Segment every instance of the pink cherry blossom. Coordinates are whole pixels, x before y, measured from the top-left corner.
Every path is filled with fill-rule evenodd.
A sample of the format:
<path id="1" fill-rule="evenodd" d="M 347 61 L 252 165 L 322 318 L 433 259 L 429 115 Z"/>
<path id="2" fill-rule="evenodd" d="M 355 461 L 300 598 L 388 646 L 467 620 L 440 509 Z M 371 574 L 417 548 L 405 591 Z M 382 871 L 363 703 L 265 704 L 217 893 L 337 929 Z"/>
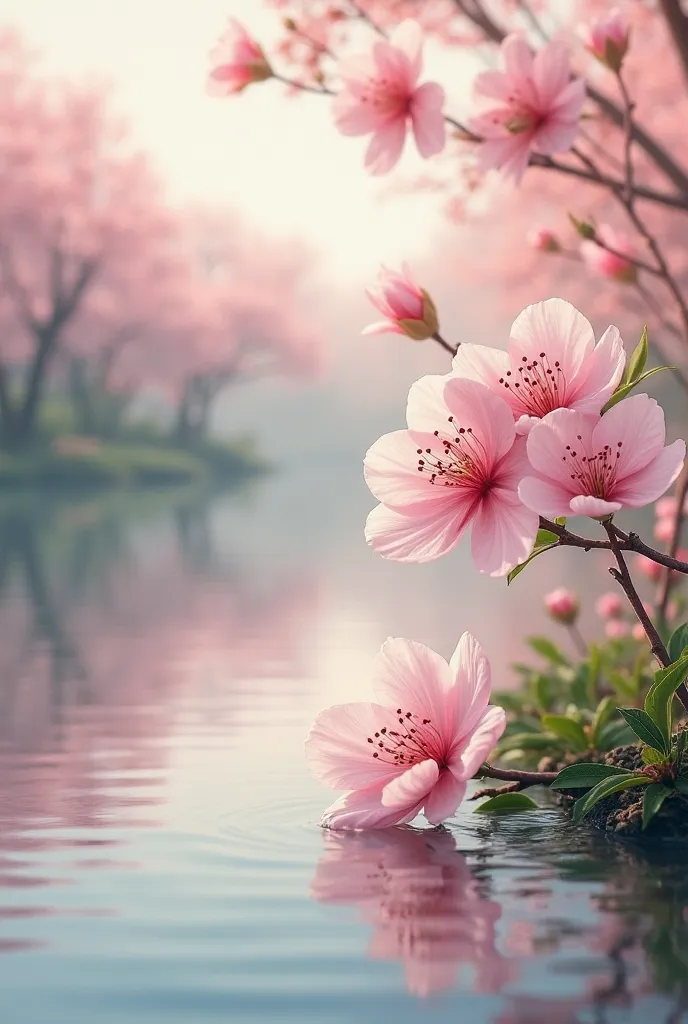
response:
<path id="1" fill-rule="evenodd" d="M 273 72 L 260 46 L 235 19 L 229 19 L 229 26 L 210 55 L 212 66 L 207 82 L 207 91 L 210 95 L 223 97 L 240 92 L 251 83 L 264 80 L 272 76 Z"/>
<path id="2" fill-rule="evenodd" d="M 660 499 L 655 505 L 655 514 L 658 519 L 673 519 L 676 513 L 677 505 L 677 498 L 674 496 L 668 496 Z M 683 510 L 684 515 L 688 514 L 688 498 L 684 501 Z"/>
<path id="3" fill-rule="evenodd" d="M 624 606 L 622 599 L 616 592 L 609 592 L 600 596 L 595 603 L 595 610 L 598 616 L 604 619 L 614 619 L 619 617 L 622 613 Z"/>
<path id="4" fill-rule="evenodd" d="M 439 325 L 435 306 L 427 292 L 418 285 L 411 274 L 408 265 L 403 264 L 401 273 L 382 267 L 378 276 L 378 285 L 376 289 L 366 289 L 366 293 L 371 302 L 385 317 L 384 321 L 369 325 L 362 331 L 364 335 L 383 333 L 393 333 L 402 334 L 417 340 L 423 340 L 430 337 L 438 331 Z"/>
<path id="5" fill-rule="evenodd" d="M 640 642 L 648 642 L 646 634 L 642 625 L 639 621 L 638 623 L 634 624 L 631 630 L 631 634 L 634 639 Z"/>
<path id="6" fill-rule="evenodd" d="M 570 625 L 576 620 L 579 610 L 579 602 L 577 597 L 564 587 L 559 587 L 545 596 L 544 601 L 547 610 L 554 620 Z"/>
<path id="7" fill-rule="evenodd" d="M 672 539 L 674 531 L 674 523 L 673 518 L 663 518 L 656 521 L 654 529 L 654 535 L 657 540 L 667 543 Z"/>
<path id="8" fill-rule="evenodd" d="M 615 231 L 609 225 L 603 224 L 595 229 L 596 236 L 602 242 L 603 246 L 590 239 L 584 240 L 580 246 L 581 255 L 586 264 L 596 273 L 601 276 L 622 283 L 634 283 L 638 274 L 636 268 L 626 257 L 634 257 L 634 251 L 631 241 L 625 234 Z"/>
<path id="9" fill-rule="evenodd" d="M 661 577 L 662 569 L 661 565 L 644 555 L 638 554 L 635 556 L 634 563 L 636 570 L 653 582 L 657 582 Z"/>
<path id="10" fill-rule="evenodd" d="M 685 441 L 678 440 L 665 447 L 665 416 L 658 403 L 643 393 L 621 401 L 602 417 L 587 416 L 570 409 L 554 411 L 532 429 L 528 437 L 527 451 L 534 475 L 525 476 L 519 487 L 519 495 L 528 507 L 550 518 L 571 514 L 598 517 L 608 516 L 624 508 L 637 508 L 656 501 L 679 475 L 685 456 Z"/>
<path id="11" fill-rule="evenodd" d="M 559 251 L 561 247 L 556 235 L 550 229 L 543 227 L 538 227 L 529 232 L 527 238 L 528 244 L 534 249 L 538 251 L 551 253 Z"/>
<path id="12" fill-rule="evenodd" d="M 531 554 L 539 518 L 522 504 L 517 495 L 518 483 L 528 468 L 524 442 L 515 442 L 515 426 L 509 406 L 483 384 L 448 376 L 425 376 L 411 387 L 407 409 L 408 430 L 400 430 L 383 436 L 370 448 L 365 459 L 365 481 L 381 504 L 368 515 L 365 539 L 382 556 L 399 561 L 420 562 L 430 561 L 452 550 L 472 522 L 472 559 L 479 570 L 494 576 L 504 575 Z"/>
<path id="13" fill-rule="evenodd" d="M 621 619 L 610 619 L 605 625 L 605 635 L 611 639 L 622 639 L 631 635 L 631 627 L 629 623 Z"/>
<path id="14" fill-rule="evenodd" d="M 490 704 L 490 666 L 475 638 L 464 632 L 449 663 L 424 645 L 404 639 L 388 639 L 377 656 L 373 671 L 374 691 L 379 703 L 353 703 L 334 706 L 318 714 L 305 745 L 310 770 L 319 781 L 347 792 L 325 812 L 322 824 L 335 829 L 383 828 L 409 822 L 422 810 L 430 823 L 438 824 L 455 813 L 466 792 L 466 786 L 493 749 L 507 724 L 504 710 Z"/>
<path id="15" fill-rule="evenodd" d="M 618 8 L 614 8 L 603 14 L 594 22 L 581 26 L 580 33 L 585 48 L 598 60 L 614 71 L 618 71 L 628 48 L 630 31 L 628 21 Z"/>
<path id="16" fill-rule="evenodd" d="M 396 27 L 389 40 L 375 40 L 369 53 L 345 58 L 339 64 L 338 68 L 344 87 L 334 100 L 334 115 L 336 127 L 344 135 L 372 135 L 365 159 L 365 167 L 374 175 L 386 174 L 398 163 L 403 150 L 409 123 L 419 152 L 424 159 L 433 156 L 444 150 L 446 131 L 443 110 L 445 95 L 441 86 L 434 82 L 418 83 L 422 68 L 422 30 L 416 21 L 406 20 Z"/>
<path id="17" fill-rule="evenodd" d="M 504 71 L 491 70 L 480 73 L 474 82 L 474 93 L 480 112 L 471 119 L 469 128 L 483 139 L 479 148 L 479 162 L 482 169 L 500 168 L 504 175 L 519 183 L 527 167 L 532 152 L 548 155 L 569 151 L 576 137 L 585 94 L 585 83 L 580 79 L 571 79 L 569 50 L 562 42 L 548 43 L 535 55 L 521 35 L 511 34 L 502 42 L 501 49 Z"/>
<path id="18" fill-rule="evenodd" d="M 596 344 L 592 325 L 573 305 L 560 298 L 552 298 L 526 307 L 515 320 L 511 329 L 508 352 L 486 346 L 462 343 L 453 362 L 453 373 L 459 377 L 480 381 L 504 399 L 512 409 L 518 433 L 526 434 L 538 420 L 559 407 L 597 414 L 617 387 L 625 365 L 623 342 L 617 328 L 610 325 Z"/>

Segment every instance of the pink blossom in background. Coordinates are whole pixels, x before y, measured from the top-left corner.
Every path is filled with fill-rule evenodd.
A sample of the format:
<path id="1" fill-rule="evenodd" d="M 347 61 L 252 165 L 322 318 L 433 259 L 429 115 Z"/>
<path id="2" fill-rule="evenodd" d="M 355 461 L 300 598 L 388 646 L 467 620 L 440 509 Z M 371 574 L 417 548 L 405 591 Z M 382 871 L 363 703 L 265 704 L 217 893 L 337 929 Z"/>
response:
<path id="1" fill-rule="evenodd" d="M 578 598 L 574 594 L 564 587 L 560 587 L 551 592 L 544 597 L 544 602 L 547 610 L 551 617 L 557 621 L 567 624 L 573 623 L 577 618 L 579 611 L 579 603 Z"/>
<path id="2" fill-rule="evenodd" d="M 624 608 L 624 604 L 619 594 L 615 592 L 609 592 L 600 596 L 595 603 L 595 610 L 598 616 L 604 619 L 611 619 L 618 618 L 622 613 Z"/>
<path id="3" fill-rule="evenodd" d="M 207 92 L 213 96 L 224 97 L 241 92 L 247 85 L 272 77 L 273 72 L 260 46 L 235 19 L 230 19 L 228 28 L 210 54 L 212 66 L 207 82 Z"/>
<path id="4" fill-rule="evenodd" d="M 379 554 L 398 561 L 421 562 L 432 560 L 452 550 L 472 523 L 472 556 L 478 570 L 496 576 L 504 575 L 531 553 L 538 526 L 538 516 L 523 505 L 517 494 L 518 483 L 528 468 L 523 440 L 517 439 L 510 407 L 483 384 L 449 376 L 424 376 L 411 387 L 407 409 L 408 430 L 400 430 L 383 436 L 369 450 L 365 459 L 365 479 L 370 489 L 381 504 L 370 513 L 366 526 L 366 540 Z"/>
<path id="5" fill-rule="evenodd" d="M 555 234 L 550 229 L 542 227 L 537 227 L 528 233 L 527 240 L 529 245 L 534 249 L 541 252 L 558 252 L 561 248 L 560 244 Z"/>
<path id="6" fill-rule="evenodd" d="M 644 641 L 649 643 L 646 636 L 644 629 L 641 623 L 637 621 L 633 626 L 631 630 L 631 634 L 634 639 L 640 642 Z"/>
<path id="7" fill-rule="evenodd" d="M 462 343 L 453 361 L 453 374 L 478 381 L 488 386 L 508 403 L 516 420 L 516 432 L 525 434 L 544 416 L 555 409 L 569 408 L 588 413 L 598 413 L 617 387 L 625 365 L 625 353 L 619 331 L 613 326 L 608 327 L 597 344 L 592 325 L 574 306 L 560 298 L 552 298 L 526 307 L 512 324 L 508 352 L 486 346 Z"/>
<path id="8" fill-rule="evenodd" d="M 306 756 L 313 775 L 325 785 L 348 791 L 325 812 L 322 824 L 333 829 L 383 828 L 409 822 L 422 810 L 430 823 L 438 824 L 455 813 L 466 792 L 466 786 L 493 749 L 505 729 L 505 710 L 490 705 L 490 665 L 475 638 L 464 632 L 449 663 L 422 644 L 403 639 L 388 639 L 377 656 L 373 671 L 374 691 L 380 703 L 355 703 L 332 706 L 318 715 L 306 742 Z"/>
<path id="9" fill-rule="evenodd" d="M 656 521 L 654 529 L 654 537 L 658 540 L 667 543 L 673 538 L 674 526 L 673 518 L 663 518 Z"/>
<path id="10" fill-rule="evenodd" d="M 653 582 L 657 582 L 661 578 L 662 566 L 645 556 L 640 554 L 635 554 L 634 563 L 636 570 Z"/>
<path id="11" fill-rule="evenodd" d="M 376 39 L 368 53 L 345 58 L 337 66 L 343 82 L 343 89 L 335 98 L 333 107 L 336 127 L 344 135 L 372 135 L 365 159 L 365 167 L 374 175 L 386 174 L 395 166 L 401 157 L 408 127 L 412 129 L 417 148 L 422 158 L 430 158 L 444 149 L 446 132 L 443 110 L 445 95 L 441 86 L 434 82 L 418 83 L 422 68 L 422 30 L 416 21 L 406 20 L 394 29 L 389 40 Z"/>
<path id="12" fill-rule="evenodd" d="M 631 635 L 631 626 L 627 621 L 620 619 L 611 619 L 605 623 L 605 635 L 611 639 L 623 639 Z"/>
<path id="13" fill-rule="evenodd" d="M 504 71 L 493 70 L 481 72 L 474 82 L 474 95 L 480 112 L 470 120 L 469 128 L 483 140 L 479 147 L 478 158 L 481 169 L 498 168 L 516 183 L 520 182 L 533 152 L 548 155 L 569 151 L 575 140 L 585 96 L 585 83 L 580 79 L 571 79 L 569 48 L 559 42 L 548 43 L 535 55 L 521 35 L 511 34 L 502 42 L 501 49 Z"/>
<path id="14" fill-rule="evenodd" d="M 619 70 L 629 45 L 630 26 L 627 19 L 618 8 L 614 8 L 600 16 L 597 20 L 581 26 L 580 31 L 581 38 L 586 49 L 598 60 L 614 71 Z"/>
<path id="15" fill-rule="evenodd" d="M 609 516 L 624 507 L 637 508 L 656 501 L 678 476 L 685 457 L 685 442 L 680 439 L 665 447 L 665 414 L 656 401 L 641 393 L 621 401 L 602 417 L 586 416 L 576 411 L 561 409 L 551 413 L 531 430 L 527 443 L 527 454 L 535 475 L 525 476 L 519 487 L 519 495 L 528 507 L 550 518 L 572 514 L 596 517 Z"/>
<path id="16" fill-rule="evenodd" d="M 439 324 L 434 304 L 428 293 L 416 283 L 407 264 L 403 264 L 401 273 L 389 270 L 384 267 L 379 272 L 377 289 L 366 289 L 366 293 L 371 302 L 385 317 L 384 321 L 368 325 L 362 333 L 366 335 L 382 333 L 395 333 L 405 335 L 415 340 L 423 340 L 430 337 L 438 331 Z"/>
<path id="17" fill-rule="evenodd" d="M 677 505 L 677 500 L 675 496 L 670 496 L 659 499 L 655 505 L 655 514 L 658 519 L 673 519 L 676 513 Z M 683 512 L 684 515 L 688 514 L 688 498 L 684 501 Z"/>
<path id="18" fill-rule="evenodd" d="M 590 269 L 600 276 L 614 280 L 621 283 L 634 283 L 637 276 L 637 269 L 626 257 L 632 258 L 634 254 L 633 246 L 629 238 L 625 234 L 615 231 L 609 225 L 603 224 L 595 229 L 597 238 L 605 245 L 614 251 L 610 252 L 591 239 L 587 239 L 581 242 L 580 249 L 581 256 Z"/>

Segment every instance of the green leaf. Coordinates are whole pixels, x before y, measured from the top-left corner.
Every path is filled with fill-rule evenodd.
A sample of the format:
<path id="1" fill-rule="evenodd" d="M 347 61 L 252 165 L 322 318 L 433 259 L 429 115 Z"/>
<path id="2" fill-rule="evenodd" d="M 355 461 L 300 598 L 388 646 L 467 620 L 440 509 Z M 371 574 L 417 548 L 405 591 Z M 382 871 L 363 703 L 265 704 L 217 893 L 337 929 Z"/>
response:
<path id="1" fill-rule="evenodd" d="M 531 798 L 524 794 L 520 793 L 505 793 L 488 799 L 475 809 L 475 813 L 502 814 L 507 814 L 531 810 L 537 808 L 536 804 Z"/>
<path id="2" fill-rule="evenodd" d="M 525 700 L 525 695 L 517 691 L 500 692 L 492 692 L 491 698 L 492 702 L 498 706 L 518 714 L 522 713 Z"/>
<path id="3" fill-rule="evenodd" d="M 567 520 L 565 516 L 560 516 L 562 517 L 557 517 L 553 520 L 556 524 L 565 528 Z"/>
<path id="4" fill-rule="evenodd" d="M 660 729 L 647 712 L 636 708 L 618 708 L 619 712 L 627 722 L 637 737 L 650 746 L 665 754 L 669 754 L 668 743 Z"/>
<path id="5" fill-rule="evenodd" d="M 675 782 L 675 787 L 680 793 L 688 795 L 688 777 L 679 777 Z"/>
<path id="6" fill-rule="evenodd" d="M 659 783 L 654 783 L 647 786 L 644 794 L 643 803 L 642 829 L 645 830 L 653 818 L 661 808 L 664 802 L 671 792 L 671 789 Z"/>
<path id="7" fill-rule="evenodd" d="M 533 681 L 534 694 L 538 708 L 547 711 L 550 707 L 553 700 L 552 683 L 547 675 L 538 674 Z"/>
<path id="8" fill-rule="evenodd" d="M 576 802 L 573 808 L 573 821 L 577 823 L 600 801 L 613 793 L 636 786 L 647 785 L 651 781 L 648 776 L 633 773 L 622 778 L 612 777 L 603 780 Z"/>
<path id="9" fill-rule="evenodd" d="M 518 748 L 524 750 L 545 750 L 561 746 L 561 741 L 556 735 L 543 733 L 517 733 L 519 734 L 509 735 L 498 745 L 497 750 L 500 753 L 507 750 Z"/>
<path id="10" fill-rule="evenodd" d="M 607 724 L 601 731 L 598 741 L 600 750 L 607 751 L 619 746 L 626 745 L 635 742 L 636 737 L 626 722 L 614 719 L 615 720 Z"/>
<path id="11" fill-rule="evenodd" d="M 605 696 L 599 703 L 595 711 L 591 725 L 590 732 L 590 742 L 592 747 L 596 747 L 599 741 L 603 728 L 615 714 L 616 710 L 616 702 L 612 696 Z"/>
<path id="12" fill-rule="evenodd" d="M 672 370 L 676 367 L 666 366 L 659 366 L 651 369 L 642 374 L 633 381 L 622 385 L 618 388 L 603 407 L 600 414 L 604 414 L 626 397 L 639 384 L 643 382 L 653 375 L 664 370 Z"/>
<path id="13" fill-rule="evenodd" d="M 665 764 L 667 760 L 666 756 L 652 747 L 644 746 L 641 752 L 641 756 L 644 764 Z"/>
<path id="14" fill-rule="evenodd" d="M 678 733 L 675 748 L 675 762 L 679 773 L 681 772 L 683 759 L 687 741 L 688 741 L 688 730 L 684 728 Z"/>
<path id="15" fill-rule="evenodd" d="M 558 546 L 559 543 L 557 535 L 546 530 L 540 529 L 537 533 L 533 550 L 529 557 L 523 562 L 516 566 L 507 576 L 507 585 L 509 585 L 526 567 L 534 558 L 548 550 Z"/>
<path id="16" fill-rule="evenodd" d="M 608 778 L 616 778 L 633 774 L 625 769 L 610 765 L 586 762 L 568 766 L 563 769 L 551 785 L 551 789 L 588 788 L 592 788 L 602 781 Z"/>
<path id="17" fill-rule="evenodd" d="M 575 751 L 581 751 L 587 749 L 589 745 L 588 737 L 580 724 L 569 717 L 562 715 L 542 715 L 542 722 L 546 729 L 565 740 L 568 746 Z"/>
<path id="18" fill-rule="evenodd" d="M 644 704 L 646 713 L 661 731 L 667 750 L 669 753 L 672 722 L 672 707 L 675 690 L 684 680 L 688 671 L 688 653 L 669 666 L 656 672 L 655 679 L 646 696 Z"/>
<path id="19" fill-rule="evenodd" d="M 608 672 L 609 680 L 614 689 L 621 698 L 626 699 L 634 699 L 637 695 L 637 687 L 635 682 L 626 675 L 611 668 Z"/>
<path id="20" fill-rule="evenodd" d="M 548 638 L 536 636 L 525 638 L 531 648 L 553 664 L 559 666 L 569 666 L 569 661 L 563 654 L 555 643 Z"/>
<path id="21" fill-rule="evenodd" d="M 676 628 L 671 635 L 668 645 L 668 651 L 671 661 L 675 662 L 679 660 L 688 644 L 688 623 L 684 623 Z"/>
<path id="22" fill-rule="evenodd" d="M 642 333 L 640 341 L 631 356 L 627 365 L 623 380 L 623 384 L 634 383 L 642 374 L 646 364 L 649 352 L 647 326 L 645 326 Z"/>

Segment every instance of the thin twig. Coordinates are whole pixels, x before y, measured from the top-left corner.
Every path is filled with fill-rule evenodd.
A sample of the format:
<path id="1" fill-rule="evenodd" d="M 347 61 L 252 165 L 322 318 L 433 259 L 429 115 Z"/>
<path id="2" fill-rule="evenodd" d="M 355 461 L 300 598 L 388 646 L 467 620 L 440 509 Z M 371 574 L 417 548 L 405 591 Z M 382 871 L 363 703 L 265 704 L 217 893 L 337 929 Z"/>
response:
<path id="1" fill-rule="evenodd" d="M 301 82 L 287 78 L 287 77 L 273 71 L 272 77 L 282 83 L 299 90 L 319 95 L 336 95 L 335 91 L 323 85 L 319 86 L 311 86 Z"/>
<path id="2" fill-rule="evenodd" d="M 504 769 L 496 768 L 484 762 L 474 777 L 479 778 L 491 778 L 507 782 L 517 783 L 519 790 L 534 785 L 550 785 L 558 776 L 559 772 L 532 772 L 514 769 Z"/>
<path id="3" fill-rule="evenodd" d="M 688 461 L 684 466 L 675 488 L 676 508 L 673 519 L 672 528 L 672 534 L 669 546 L 668 554 L 675 557 L 678 550 L 681 532 L 685 514 L 684 508 L 688 491 Z M 672 576 L 672 570 L 667 568 L 663 574 L 659 584 L 657 600 L 657 612 L 661 619 L 665 619 L 668 602 L 671 590 Z"/>
<path id="4" fill-rule="evenodd" d="M 455 347 L 449 343 L 441 336 L 439 332 L 435 332 L 432 337 L 437 343 L 453 357 L 457 354 L 459 344 Z"/>
<path id="5" fill-rule="evenodd" d="M 617 545 L 621 551 L 630 551 L 644 555 L 651 560 L 683 574 L 688 574 L 688 564 L 668 554 L 659 551 L 644 543 L 637 534 L 631 532 L 627 534 L 613 526 Z M 540 528 L 548 531 L 556 536 L 558 545 L 563 546 L 581 548 L 587 551 L 592 550 L 613 550 L 610 541 L 596 540 L 574 534 L 566 528 L 544 517 L 540 517 Z"/>

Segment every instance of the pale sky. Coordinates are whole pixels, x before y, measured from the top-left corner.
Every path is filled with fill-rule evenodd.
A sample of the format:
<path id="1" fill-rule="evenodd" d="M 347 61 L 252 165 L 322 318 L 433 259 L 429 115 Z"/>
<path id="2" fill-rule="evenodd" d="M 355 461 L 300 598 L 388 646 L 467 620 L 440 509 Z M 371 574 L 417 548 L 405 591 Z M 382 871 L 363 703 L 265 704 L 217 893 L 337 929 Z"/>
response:
<path id="1" fill-rule="evenodd" d="M 365 140 L 343 138 L 333 129 L 328 100 L 313 95 L 288 100 L 277 83 L 257 84 L 240 97 L 223 100 L 206 97 L 204 89 L 208 53 L 231 14 L 246 24 L 261 41 L 269 42 L 279 25 L 279 14 L 258 0 L 0 0 L 0 22 L 16 25 L 43 54 L 49 69 L 76 76 L 95 75 L 113 82 L 118 110 L 130 118 L 136 135 L 165 174 L 175 199 L 224 203 L 240 207 L 253 222 L 281 236 L 298 233 L 322 247 L 339 281 L 367 279 L 381 261 L 397 264 L 403 259 L 417 260 L 427 254 L 442 217 L 440 196 L 423 196 L 412 199 L 382 198 L 392 179 L 371 179 L 362 168 Z M 431 64 L 445 86 L 457 76 L 455 54 Z M 409 152 L 395 173 L 399 180 L 423 168 L 422 160 Z"/>

